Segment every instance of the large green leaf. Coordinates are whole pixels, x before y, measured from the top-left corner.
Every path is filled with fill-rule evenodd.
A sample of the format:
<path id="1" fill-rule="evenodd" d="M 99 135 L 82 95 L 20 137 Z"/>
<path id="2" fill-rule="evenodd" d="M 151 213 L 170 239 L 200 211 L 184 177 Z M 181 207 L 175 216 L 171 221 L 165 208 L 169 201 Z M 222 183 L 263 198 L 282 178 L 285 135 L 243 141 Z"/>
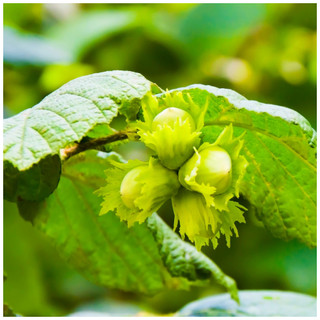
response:
<path id="1" fill-rule="evenodd" d="M 74 60 L 78 60 L 82 57 L 86 50 L 90 49 L 95 44 L 103 39 L 105 40 L 110 37 L 118 33 L 137 26 L 137 17 L 135 11 L 122 11 L 112 10 L 108 10 L 83 12 L 77 15 L 73 19 L 69 19 L 52 27 L 47 33 L 48 38 L 71 54 Z M 81 37 L 77 36 L 81 33 Z"/>
<path id="2" fill-rule="evenodd" d="M 250 203 L 256 208 L 258 216 L 274 236 L 284 239 L 291 239 L 296 238 L 310 246 L 316 246 L 316 133 L 305 118 L 293 110 L 283 107 L 265 104 L 254 101 L 249 101 L 234 91 L 226 89 L 220 89 L 210 86 L 194 85 L 185 88 L 177 89 L 183 93 L 185 97 L 190 96 L 196 104 L 203 105 L 208 102 L 208 110 L 206 114 L 202 137 L 203 141 L 213 142 L 226 125 L 233 124 L 235 135 L 245 134 L 243 138 L 245 143 L 242 152 L 249 163 L 241 188 L 241 192 Z"/>
<path id="3" fill-rule="evenodd" d="M 28 33 L 22 33 L 11 27 L 5 26 L 3 31 L 4 51 L 4 61 L 6 64 L 19 65 L 35 65 L 39 66 L 62 63 L 70 63 L 72 56 L 64 47 L 56 45 L 53 41 L 42 36 Z"/>
<path id="4" fill-rule="evenodd" d="M 177 28 L 177 33 L 179 37 L 186 45 L 186 50 L 197 59 L 204 56 L 204 53 L 212 52 L 213 49 L 216 54 L 220 54 L 228 56 L 234 56 L 245 39 L 247 34 L 255 28 L 258 24 L 263 23 L 266 16 L 267 5 L 262 3 L 256 4 L 251 3 L 249 4 L 240 3 L 231 5 L 227 3 L 202 3 L 190 9 L 182 18 L 180 24 Z"/>
<path id="5" fill-rule="evenodd" d="M 307 317 L 316 316 L 317 312 L 317 299 L 311 296 L 299 293 L 280 291 L 250 291 L 239 291 L 240 304 L 236 303 L 224 294 L 214 296 L 202 299 L 191 303 L 181 309 L 176 316 L 204 317 L 202 316 L 213 317 L 250 317 L 254 316 L 263 317 L 298 317 Z"/>
<path id="6" fill-rule="evenodd" d="M 29 175 L 29 179 L 34 179 L 33 185 L 38 187 L 44 184 L 38 179 L 45 179 L 48 185 L 54 186 L 44 191 L 33 188 L 27 189 L 28 193 L 20 194 L 18 189 L 25 189 L 24 186 L 20 187 L 15 183 L 20 172 L 28 170 L 45 157 L 59 155 L 60 149 L 79 141 L 98 124 L 109 124 L 114 117 L 120 112 L 130 119 L 134 119 L 140 107 L 140 100 L 149 92 L 156 88 L 153 84 L 137 73 L 122 71 L 112 71 L 81 77 L 71 81 L 49 95 L 33 108 L 28 109 L 13 117 L 4 120 L 4 157 L 5 167 L 11 170 L 5 172 L 6 184 L 12 187 L 5 189 L 6 199 L 13 201 L 18 197 L 22 197 L 27 200 L 41 200 L 53 191 L 59 178 L 59 173 L 47 172 L 47 177 L 36 175 Z M 36 191 L 39 196 L 35 198 Z M 16 189 L 11 188 L 16 184 Z M 18 169 L 13 171 L 12 167 Z"/>
<path id="7" fill-rule="evenodd" d="M 103 170 L 107 167 L 105 159 L 98 156 L 96 151 L 89 151 L 68 160 L 65 164 L 59 185 L 52 195 L 41 202 L 18 201 L 20 212 L 25 219 L 32 221 L 35 227 L 39 228 L 51 239 L 65 259 L 91 281 L 97 284 L 129 291 L 137 291 L 147 293 L 155 293 L 165 288 L 188 288 L 191 284 L 200 285 L 208 284 L 210 279 L 215 279 L 220 284 L 227 288 L 233 298 L 237 298 L 235 281 L 227 276 L 209 259 L 199 252 L 191 245 L 184 242 L 154 213 L 144 224 L 136 224 L 130 228 L 115 215 L 110 213 L 99 217 L 101 199 L 93 192 L 105 183 Z"/>

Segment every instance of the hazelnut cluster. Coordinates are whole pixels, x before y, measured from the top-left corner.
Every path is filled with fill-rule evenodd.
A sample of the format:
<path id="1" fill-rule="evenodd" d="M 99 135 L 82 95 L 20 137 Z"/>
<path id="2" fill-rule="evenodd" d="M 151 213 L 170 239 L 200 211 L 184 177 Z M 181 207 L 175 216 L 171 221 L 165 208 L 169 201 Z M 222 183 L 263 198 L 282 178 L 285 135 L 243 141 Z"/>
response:
<path id="1" fill-rule="evenodd" d="M 105 198 L 102 204 L 101 215 L 113 210 L 123 220 L 127 221 L 129 226 L 136 222 L 142 223 L 149 216 L 160 208 L 164 202 L 171 198 L 175 217 L 175 229 L 180 224 L 180 233 L 183 238 L 187 235 L 190 240 L 194 243 L 199 251 L 203 245 L 208 245 L 210 240 L 216 248 L 221 234 L 225 235 L 229 247 L 233 229 L 237 236 L 235 221 L 244 222 L 243 213 L 244 207 L 230 200 L 234 197 L 239 197 L 239 186 L 247 165 L 247 161 L 240 153 L 243 143 L 240 137 L 234 138 L 232 125 L 227 126 L 213 143 L 201 143 L 200 135 L 204 124 L 204 116 L 207 109 L 207 104 L 201 107 L 194 103 L 190 96 L 183 96 L 181 92 L 167 93 L 162 100 L 150 95 L 144 100 L 142 107 L 144 120 L 137 123 L 138 133 L 142 142 L 154 152 L 148 163 L 135 160 L 124 163 L 110 160 L 110 168 L 106 170 L 108 184 L 97 191 Z"/>

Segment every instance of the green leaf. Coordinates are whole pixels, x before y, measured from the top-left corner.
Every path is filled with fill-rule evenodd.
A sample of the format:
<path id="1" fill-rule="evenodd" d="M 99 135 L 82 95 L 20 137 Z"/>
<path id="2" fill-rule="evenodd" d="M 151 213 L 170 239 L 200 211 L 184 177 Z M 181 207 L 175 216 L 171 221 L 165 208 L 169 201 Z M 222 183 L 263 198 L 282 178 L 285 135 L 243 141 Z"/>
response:
<path id="1" fill-rule="evenodd" d="M 14 66 L 19 65 L 31 65 L 42 66 L 51 64 L 66 63 L 70 62 L 72 58 L 70 53 L 63 47 L 58 45 L 51 40 L 43 36 L 29 33 L 21 33 L 17 30 L 11 27 L 5 26 L 4 29 L 3 39 L 4 43 L 4 61 L 6 64 L 10 64 Z"/>
<path id="2" fill-rule="evenodd" d="M 249 4 L 240 3 L 231 5 L 227 3 L 202 3 L 190 9 L 182 18 L 179 26 L 177 26 L 177 32 L 180 40 L 186 44 L 186 50 L 198 59 L 206 53 L 214 51 L 216 55 L 220 54 L 228 56 L 236 55 L 237 51 L 246 38 L 246 35 L 264 21 L 266 14 L 267 5 L 262 3 L 256 4 L 251 3 Z"/>
<path id="3" fill-rule="evenodd" d="M 294 317 L 298 316 L 303 317 L 309 317 L 316 316 L 317 298 L 305 294 L 281 291 L 255 291 L 239 291 L 240 303 L 239 305 L 229 298 L 226 294 L 222 294 L 202 299 L 191 303 L 181 309 L 177 314 L 177 316 L 200 317 L 206 316 L 211 317 L 228 317 L 232 316 L 239 317 L 248 317 L 252 316 L 265 317 L 270 317 L 274 316 L 283 317 Z"/>
<path id="4" fill-rule="evenodd" d="M 56 251 L 52 248 L 46 239 L 29 224 L 20 217 L 16 203 L 4 201 L 3 238 L 3 258 L 4 268 L 7 272 L 7 279 L 4 283 L 3 288 L 3 301 L 16 313 L 26 316 L 41 316 L 39 315 L 56 316 L 63 315 L 66 310 L 51 299 L 53 293 L 56 294 L 57 287 L 51 287 L 54 280 L 50 279 L 46 279 L 48 270 L 55 280 L 58 276 L 63 278 L 68 271 L 65 265 L 58 259 Z M 62 284 L 57 284 L 58 287 Z"/>
<path id="5" fill-rule="evenodd" d="M 5 303 L 3 305 L 3 316 L 8 317 L 15 317 L 17 316 L 9 306 Z"/>
<path id="6" fill-rule="evenodd" d="M 16 187 L 16 176 L 18 171 L 26 171 L 45 157 L 59 155 L 61 149 L 73 143 L 78 142 L 89 132 L 99 124 L 109 124 L 119 111 L 129 119 L 134 119 L 140 107 L 140 101 L 149 91 L 156 90 L 154 85 L 139 74 L 125 71 L 112 71 L 81 77 L 71 81 L 49 95 L 33 108 L 28 109 L 13 117 L 4 120 L 4 155 L 5 169 L 10 170 L 5 173 L 6 185 L 15 186 L 17 190 L 11 191 L 8 199 L 13 200 L 15 194 L 19 194 L 19 189 L 25 189 L 24 185 Z M 53 187 L 45 192 L 30 188 L 25 200 L 41 200 L 54 190 L 60 173 L 47 172 L 47 176 L 42 178 Z M 41 195 L 36 198 L 31 195 L 36 191 Z M 42 171 L 38 167 L 34 171 Z M 41 186 L 39 181 L 37 187 Z"/>
<path id="7" fill-rule="evenodd" d="M 203 280 L 213 278 L 221 285 L 228 289 L 229 292 L 232 299 L 238 301 L 237 287 L 235 281 L 228 276 L 226 276 L 214 262 L 195 249 L 195 247 L 183 241 L 155 214 L 147 221 L 148 227 L 152 232 L 157 244 L 160 254 L 165 265 L 168 269 L 172 276 L 179 277 L 184 277 L 190 281 Z"/>
<path id="8" fill-rule="evenodd" d="M 265 104 L 248 100 L 232 90 L 215 88 L 211 86 L 195 85 L 179 89 L 185 96 L 190 95 L 195 103 L 204 106 L 208 103 L 208 110 L 205 117 L 205 124 L 202 130 L 202 140 L 211 143 L 215 141 L 224 127 L 232 123 L 236 137 L 243 134 L 244 146 L 241 152 L 249 163 L 242 183 L 239 190 L 251 204 L 256 207 L 258 218 L 262 220 L 266 228 L 275 236 L 287 240 L 296 238 L 310 246 L 316 246 L 316 133 L 305 118 L 293 110 L 283 107 Z"/>
<path id="9" fill-rule="evenodd" d="M 50 29 L 47 35 L 53 42 L 66 49 L 72 56 L 74 60 L 79 60 L 88 49 L 102 40 L 136 26 L 136 13 L 132 11 L 128 11 L 106 10 L 102 11 L 94 11 L 84 12 L 78 15 L 73 19 L 69 19 L 62 23 L 60 23 Z"/>
<path id="10" fill-rule="evenodd" d="M 206 285 L 212 279 L 227 288 L 234 298 L 238 298 L 234 280 L 225 275 L 215 264 L 192 246 L 184 242 L 155 214 L 142 224 L 136 224 L 130 228 L 113 213 L 99 216 L 101 199 L 93 192 L 105 183 L 103 171 L 107 168 L 107 161 L 101 157 L 105 153 L 90 151 L 68 160 L 65 164 L 59 185 L 53 194 L 41 202 L 18 201 L 20 214 L 45 233 L 52 241 L 64 258 L 87 278 L 96 284 L 128 291 L 135 291 L 153 294 L 165 288 L 187 288 L 191 285 Z"/>
<path id="11" fill-rule="evenodd" d="M 61 163 L 60 158 L 57 154 L 53 156 L 47 156 L 38 164 L 33 165 L 29 170 L 24 171 L 20 171 L 9 162 L 8 161 L 4 162 L 4 198 L 15 203 L 19 198 L 32 201 L 39 201 L 50 195 L 57 186 L 59 182 L 61 169 Z"/>

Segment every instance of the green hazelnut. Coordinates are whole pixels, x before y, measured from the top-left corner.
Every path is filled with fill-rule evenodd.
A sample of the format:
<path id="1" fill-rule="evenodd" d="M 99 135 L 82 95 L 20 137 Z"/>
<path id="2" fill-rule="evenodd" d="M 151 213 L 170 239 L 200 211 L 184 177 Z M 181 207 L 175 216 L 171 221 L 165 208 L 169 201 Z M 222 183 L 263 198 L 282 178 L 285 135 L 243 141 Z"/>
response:
<path id="1" fill-rule="evenodd" d="M 123 202 L 128 208 L 133 209 L 135 208 L 134 200 L 137 198 L 141 195 L 141 183 L 140 183 L 136 180 L 140 175 L 144 171 L 142 170 L 144 166 L 140 166 L 135 168 L 128 172 L 122 181 L 120 188 L 120 194 Z"/>
<path id="2" fill-rule="evenodd" d="M 182 109 L 171 107 L 162 111 L 154 118 L 151 126 L 153 130 L 149 131 L 143 131 L 139 133 L 142 141 L 144 142 L 146 146 L 155 151 L 162 165 L 171 170 L 177 170 L 185 161 L 191 157 L 194 151 L 193 147 L 198 147 L 200 143 L 199 135 L 202 133 L 196 130 L 195 123 L 192 117 L 189 113 Z"/>
<path id="3" fill-rule="evenodd" d="M 194 190 L 193 189 L 192 185 L 188 185 L 185 180 L 186 176 L 190 174 L 197 165 L 197 170 L 195 179 L 198 184 L 205 184 L 215 188 L 215 193 L 216 195 L 225 193 L 228 190 L 232 183 L 232 161 L 230 156 L 227 151 L 220 147 L 216 146 L 211 146 L 204 149 L 197 154 L 195 154 L 180 168 L 179 175 L 179 179 L 182 185 L 183 185 L 190 190 Z M 200 157 L 200 164 L 199 161 L 199 155 Z"/>
<path id="4" fill-rule="evenodd" d="M 150 159 L 149 164 L 137 166 L 129 171 L 122 180 L 120 187 L 120 194 L 123 204 L 129 209 L 139 210 L 144 209 L 151 212 L 156 211 L 160 205 L 178 191 L 180 185 L 178 179 L 177 173 L 166 168 L 160 164 L 159 160 L 152 158 Z"/>
<path id="5" fill-rule="evenodd" d="M 195 124 L 193 119 L 189 113 L 184 110 L 178 108 L 172 107 L 165 109 L 161 112 L 153 119 L 152 128 L 154 130 L 156 130 L 158 126 L 165 124 L 173 128 L 178 119 L 180 119 L 181 124 L 187 120 L 188 120 L 190 125 L 190 130 L 193 131 L 195 130 Z"/>

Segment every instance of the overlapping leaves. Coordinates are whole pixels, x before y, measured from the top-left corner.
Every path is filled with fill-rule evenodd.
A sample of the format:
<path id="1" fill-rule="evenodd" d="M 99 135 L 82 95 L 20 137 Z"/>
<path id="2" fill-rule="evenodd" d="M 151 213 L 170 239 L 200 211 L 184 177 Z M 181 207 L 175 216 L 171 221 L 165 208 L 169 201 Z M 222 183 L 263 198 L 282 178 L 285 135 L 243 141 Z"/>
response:
<path id="1" fill-rule="evenodd" d="M 129 119 L 134 119 L 140 107 L 140 101 L 147 93 L 153 90 L 160 92 L 153 84 L 137 73 L 121 71 L 110 71 L 82 77 L 71 81 L 49 95 L 33 108 L 27 109 L 19 114 L 4 121 L 4 155 L 5 169 L 10 168 L 4 172 L 6 186 L 11 184 L 11 188 L 5 188 L 5 195 L 8 200 L 14 201 L 19 197 L 29 200 L 41 200 L 50 194 L 56 187 L 59 179 L 59 172 L 50 172 L 46 175 L 32 175 L 34 188 L 25 189 L 20 183 L 20 174 L 28 170 L 33 166 L 41 166 L 40 161 L 48 157 L 54 157 L 59 154 L 62 148 L 80 141 L 91 129 L 100 124 L 109 124 L 118 113 L 124 114 Z M 59 167 L 59 159 L 55 165 Z M 23 195 L 19 190 L 24 189 Z M 33 197 L 36 192 L 38 197 Z M 40 188 L 43 184 L 46 188 Z"/>
<path id="2" fill-rule="evenodd" d="M 134 121 L 142 100 L 155 87 L 140 75 L 128 72 L 107 72 L 77 79 L 65 85 L 47 97 L 36 106 L 4 121 L 4 158 L 5 196 L 12 201 L 19 199 L 20 211 L 25 218 L 30 220 L 52 240 L 66 259 L 95 283 L 127 290 L 138 290 L 144 292 L 156 292 L 165 287 L 184 287 L 213 277 L 235 294 L 233 281 L 222 273 L 213 263 L 189 245 L 183 242 L 154 214 L 146 223 L 129 228 L 112 213 L 99 217 L 100 199 L 92 192 L 103 185 L 103 160 L 92 155 L 68 160 L 62 168 L 63 174 L 60 181 L 60 149 L 79 142 L 98 124 L 108 125 L 119 112 Z M 244 145 L 241 153 L 249 163 L 239 192 L 256 208 L 258 216 L 273 235 L 285 239 L 298 239 L 310 246 L 316 246 L 316 134 L 304 118 L 290 109 L 249 101 L 233 91 L 198 85 L 177 90 L 198 106 L 208 106 L 201 138 L 203 142 L 213 143 L 226 125 L 233 124 L 235 137 L 243 134 Z"/>
<path id="3" fill-rule="evenodd" d="M 192 99 L 194 103 L 201 105 L 209 103 L 201 138 L 203 142 L 214 142 L 225 126 L 229 124 L 233 125 L 235 136 L 243 135 L 244 144 L 242 153 L 249 163 L 242 183 L 240 187 L 240 193 L 256 208 L 258 217 L 274 236 L 287 240 L 296 238 L 310 246 L 316 246 L 316 133 L 305 118 L 293 110 L 283 107 L 265 104 L 254 101 L 249 101 L 234 91 L 226 89 L 220 89 L 210 86 L 195 85 L 179 89 L 187 99 Z"/>
<path id="4" fill-rule="evenodd" d="M 97 156 L 97 151 L 87 151 L 86 153 L 73 158 L 66 162 L 58 188 L 48 198 L 41 202 L 18 201 L 19 210 L 22 216 L 33 223 L 35 227 L 43 231 L 52 241 L 64 258 L 87 278 L 96 284 L 128 291 L 135 291 L 153 294 L 165 288 L 187 288 L 191 285 L 207 285 L 210 279 L 214 279 L 220 284 L 227 288 L 233 298 L 237 299 L 236 286 L 234 280 L 225 275 L 215 264 L 189 244 L 184 242 L 155 214 L 142 224 L 136 224 L 129 229 L 113 212 L 99 217 L 100 205 L 100 198 L 93 192 L 105 183 L 103 171 L 108 167 L 105 158 Z"/>

